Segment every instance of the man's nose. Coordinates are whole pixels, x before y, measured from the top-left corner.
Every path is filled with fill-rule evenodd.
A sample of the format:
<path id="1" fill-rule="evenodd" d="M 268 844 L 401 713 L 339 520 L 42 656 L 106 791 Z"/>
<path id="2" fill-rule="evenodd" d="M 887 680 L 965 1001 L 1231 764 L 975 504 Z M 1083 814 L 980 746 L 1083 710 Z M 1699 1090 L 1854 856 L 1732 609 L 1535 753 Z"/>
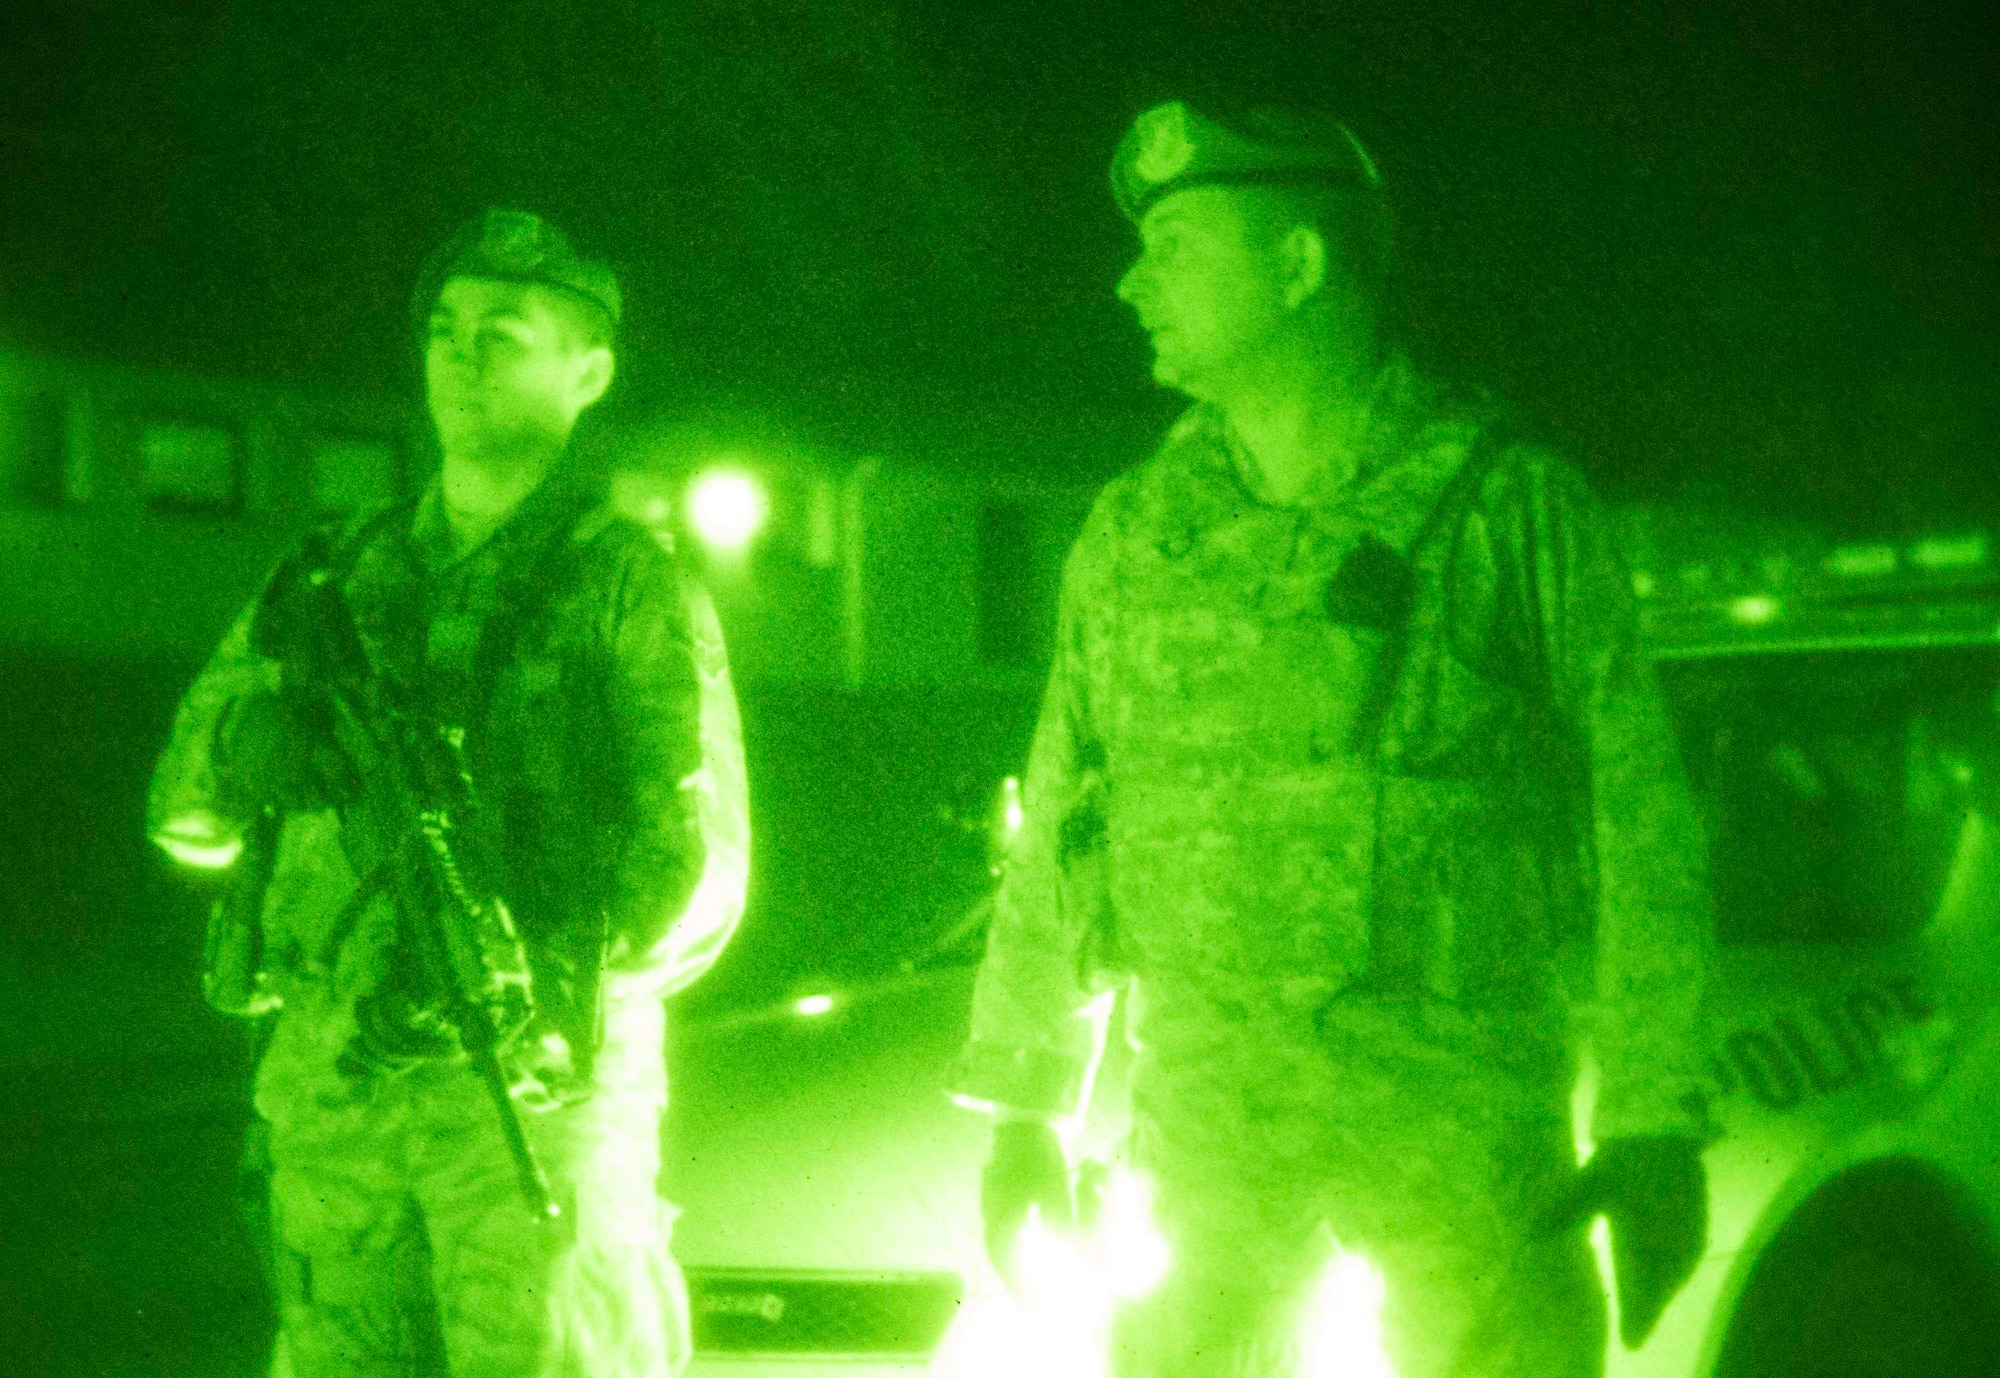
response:
<path id="1" fill-rule="evenodd" d="M 468 379 L 477 374 L 479 360 L 470 342 L 464 341 L 455 336 L 440 336 L 433 344 L 436 364 L 458 378 Z"/>

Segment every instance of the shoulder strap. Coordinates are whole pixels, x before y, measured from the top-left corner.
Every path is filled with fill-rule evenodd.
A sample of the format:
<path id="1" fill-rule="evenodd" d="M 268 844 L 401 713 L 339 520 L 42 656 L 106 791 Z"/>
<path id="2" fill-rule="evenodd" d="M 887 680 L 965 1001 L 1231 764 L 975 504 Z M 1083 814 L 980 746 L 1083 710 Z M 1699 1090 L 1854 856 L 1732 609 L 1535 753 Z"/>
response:
<path id="1" fill-rule="evenodd" d="M 414 511 L 417 502 L 413 500 L 393 505 L 370 515 L 333 540 L 323 528 L 316 530 L 307 537 L 304 548 L 308 563 L 316 573 L 342 583 L 353 573 L 366 549 L 398 518 L 408 518 Z"/>
<path id="2" fill-rule="evenodd" d="M 1450 481 L 1445 485 L 1408 548 L 1410 565 L 1417 566 L 1424 552 L 1449 531 L 1455 531 L 1486 479 L 1515 438 L 1510 428 L 1488 424 L 1480 428 Z M 1390 631 L 1364 702 L 1355 720 L 1350 746 L 1358 755 L 1380 753 L 1390 711 L 1400 694 L 1408 664 L 1415 599 L 1401 623 Z"/>
<path id="3" fill-rule="evenodd" d="M 552 523 L 546 537 L 517 574 L 504 577 L 502 603 L 483 628 L 475 660 L 473 699 L 469 707 L 470 723 L 486 722 L 502 669 L 517 654 L 519 642 L 550 603 L 564 581 L 565 566 L 577 562 L 580 545 L 576 535 L 590 522 L 598 505 L 579 500 L 577 510 Z"/>
<path id="4" fill-rule="evenodd" d="M 1444 533 L 1446 528 L 1461 519 L 1475 497 L 1479 488 L 1517 437 L 1510 428 L 1490 424 L 1483 426 L 1470 445 L 1457 471 L 1441 493 L 1410 546 L 1412 559 Z"/>

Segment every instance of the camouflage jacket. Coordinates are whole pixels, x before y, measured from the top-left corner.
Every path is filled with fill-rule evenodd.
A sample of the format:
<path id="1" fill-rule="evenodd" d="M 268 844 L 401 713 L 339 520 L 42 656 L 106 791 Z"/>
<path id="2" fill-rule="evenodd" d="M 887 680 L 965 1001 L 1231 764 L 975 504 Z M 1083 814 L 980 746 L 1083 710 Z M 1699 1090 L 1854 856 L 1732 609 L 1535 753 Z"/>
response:
<path id="1" fill-rule="evenodd" d="M 1145 1024 L 1188 1019 L 1239 1027 L 1236 1043 L 1309 1028 L 1334 1000 L 1430 1001 L 1471 1033 L 1445 1052 L 1477 1046 L 1562 1095 L 1572 1068 L 1565 955 L 1595 945 L 1591 1036 L 1601 1071 L 1597 1134 L 1698 1131 L 1701 1121 L 1697 1018 L 1710 937 L 1704 851 L 1670 723 L 1637 637 L 1630 585 L 1604 518 L 1578 475 L 1539 447 L 1508 441 L 1503 416 L 1486 400 L 1446 398 L 1399 358 L 1383 370 L 1355 483 L 1286 508 L 1257 501 L 1255 467 L 1214 409 L 1192 408 L 1153 458 L 1103 491 L 1065 567 L 1054 661 L 1024 781 L 1025 820 L 1009 856 L 975 993 L 971 1036 L 951 1088 L 960 1099 L 1049 1116 L 1074 1111 L 1093 1064 L 1092 1022 L 1077 1016 L 1108 973 L 1137 975 Z"/>
<path id="2" fill-rule="evenodd" d="M 558 469 L 479 549 L 456 559 L 435 484 L 416 505 L 348 524 L 338 540 L 348 571 L 341 583 L 372 662 L 413 687 L 442 726 L 463 728 L 466 758 L 481 795 L 480 835 L 528 951 L 537 1006 L 537 1042 L 558 1033 L 581 1070 L 603 1042 L 606 998 L 658 996 L 698 978 L 729 940 L 742 908 L 748 844 L 740 733 L 719 626 L 705 594 L 651 531 L 599 502 L 589 486 Z M 307 1077 L 328 1070 L 350 1030 L 352 1002 L 376 981 L 395 941 L 394 902 L 360 886 L 336 810 L 305 804 L 283 818 L 262 911 L 268 980 L 285 1007 L 278 1039 Z M 259 700 L 278 692 L 280 668 L 252 649 L 257 603 L 240 616 L 183 700 L 152 786 L 148 822 L 156 838 L 194 810 L 242 828 L 248 728 Z M 606 972 L 613 945 L 626 956 Z"/>

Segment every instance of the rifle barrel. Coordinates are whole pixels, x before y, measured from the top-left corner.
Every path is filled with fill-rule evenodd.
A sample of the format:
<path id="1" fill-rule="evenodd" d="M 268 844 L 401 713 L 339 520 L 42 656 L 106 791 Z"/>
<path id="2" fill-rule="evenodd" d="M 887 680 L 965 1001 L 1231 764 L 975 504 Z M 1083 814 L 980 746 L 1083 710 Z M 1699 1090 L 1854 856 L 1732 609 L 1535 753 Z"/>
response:
<path id="1" fill-rule="evenodd" d="M 487 1087 L 496 1107 L 502 1132 L 515 1165 L 522 1194 L 532 1214 L 539 1220 L 553 1220 L 561 1215 L 561 1207 L 552 1197 L 547 1177 L 526 1139 L 525 1131 L 494 1052 L 490 1049 L 472 1055 L 473 1067 Z"/>

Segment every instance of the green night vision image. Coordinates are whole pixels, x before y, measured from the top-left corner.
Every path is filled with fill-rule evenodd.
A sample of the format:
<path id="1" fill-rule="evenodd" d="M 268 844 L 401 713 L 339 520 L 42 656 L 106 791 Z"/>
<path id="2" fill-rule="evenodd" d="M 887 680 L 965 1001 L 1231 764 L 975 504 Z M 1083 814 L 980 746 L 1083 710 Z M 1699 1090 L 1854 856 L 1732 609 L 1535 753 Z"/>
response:
<path id="1" fill-rule="evenodd" d="M 792 1378 L 1980 1378 L 2000 1336 L 2000 393 L 1991 27 L 1972 4 L 1562 7 L 950 6 L 916 0 L 440 4 L 141 0 L 109 10 L 32 4 L 0 39 L 0 641 L 6 645 L 4 1270 L 9 1372 L 125 1378 Z"/>

